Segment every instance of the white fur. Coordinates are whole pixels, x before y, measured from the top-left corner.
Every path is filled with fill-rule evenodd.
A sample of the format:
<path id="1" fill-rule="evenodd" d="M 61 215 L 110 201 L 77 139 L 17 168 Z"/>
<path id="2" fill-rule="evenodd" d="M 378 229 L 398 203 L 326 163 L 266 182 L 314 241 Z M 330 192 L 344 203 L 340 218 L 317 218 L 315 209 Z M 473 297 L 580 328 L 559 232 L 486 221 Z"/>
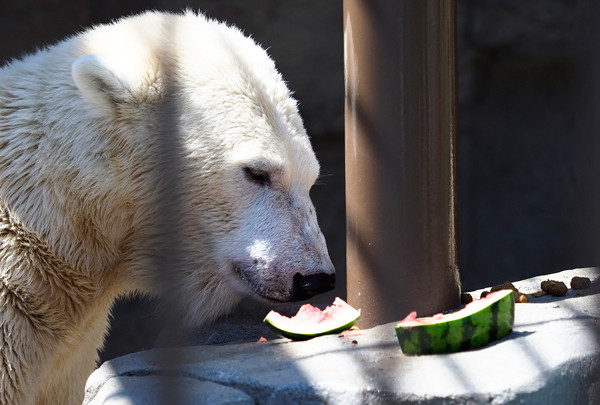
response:
<path id="1" fill-rule="evenodd" d="M 84 55 L 73 62 L 72 67 L 73 80 L 84 95 L 97 110 L 99 110 L 100 115 L 113 115 L 116 103 L 128 102 L 135 90 L 143 86 L 140 76 L 136 71 L 131 69 L 126 60 L 121 57 L 117 57 L 109 54 L 110 55 Z"/>
<path id="2" fill-rule="evenodd" d="M 288 300 L 294 274 L 333 273 L 308 192 L 318 175 L 318 164 L 290 93 L 266 52 L 236 29 L 189 12 L 183 15 L 148 13 L 91 29 L 21 60 L 16 60 L 0 70 L 0 305 L 0 403 L 76 403 L 82 400 L 84 380 L 92 369 L 106 329 L 109 308 L 117 295 L 135 291 L 155 293 L 176 291 L 175 311 L 185 324 L 200 325 L 230 310 L 243 294 L 278 300 Z M 156 259 L 172 239 L 180 260 L 172 273 L 156 274 Z M 169 228 L 156 227 L 170 208 L 165 202 L 175 201 Z M 248 170 L 268 173 L 270 182 L 266 185 L 251 179 Z M 165 162 L 171 162 L 179 177 L 164 174 Z M 162 290 L 155 286 L 166 282 L 169 288 Z M 163 235 L 166 228 L 177 232 Z"/>

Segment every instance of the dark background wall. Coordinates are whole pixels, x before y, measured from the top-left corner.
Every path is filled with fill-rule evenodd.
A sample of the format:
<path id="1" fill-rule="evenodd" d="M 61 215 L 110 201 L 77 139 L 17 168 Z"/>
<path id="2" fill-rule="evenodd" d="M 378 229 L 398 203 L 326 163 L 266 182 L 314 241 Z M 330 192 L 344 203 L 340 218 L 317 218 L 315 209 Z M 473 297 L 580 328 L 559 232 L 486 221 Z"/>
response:
<path id="1" fill-rule="evenodd" d="M 480 1 L 459 1 L 459 157 L 461 270 L 465 286 L 472 287 L 570 268 L 598 264 L 600 256 L 598 234 L 598 136 L 596 95 L 598 91 L 597 34 L 592 27 L 597 26 L 598 7 L 587 1 L 500 1 L 484 0 Z"/>
<path id="2" fill-rule="evenodd" d="M 461 274 L 465 289 L 473 289 L 495 283 L 576 267 L 600 264 L 597 233 L 600 228 L 598 178 L 598 93 L 595 17 L 600 11 L 592 0 L 458 0 L 458 56 L 459 231 Z M 322 178 L 313 191 L 313 197 L 332 257 L 342 281 L 332 295 L 344 296 L 345 252 L 343 102 L 342 0 L 194 0 L 107 0 L 100 2 L 89 0 L 0 0 L 0 63 L 73 34 L 88 26 L 147 9 L 178 10 L 191 8 L 239 26 L 269 50 L 300 104 L 301 112 L 322 166 Z M 120 304 L 115 323 L 133 326 L 120 331 L 121 337 L 138 333 L 150 309 L 136 301 Z"/>

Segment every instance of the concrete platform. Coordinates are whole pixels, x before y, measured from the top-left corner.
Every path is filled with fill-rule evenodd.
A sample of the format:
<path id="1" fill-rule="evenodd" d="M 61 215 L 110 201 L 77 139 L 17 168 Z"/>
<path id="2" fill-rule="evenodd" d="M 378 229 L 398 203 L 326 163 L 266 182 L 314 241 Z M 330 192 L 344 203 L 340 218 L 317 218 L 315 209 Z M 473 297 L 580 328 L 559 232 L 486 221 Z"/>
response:
<path id="1" fill-rule="evenodd" d="M 506 337 L 480 349 L 445 355 L 405 356 L 401 351 L 395 337 L 394 322 L 361 331 L 359 336 L 342 337 L 334 335 L 317 338 L 303 342 L 291 342 L 286 339 L 270 340 L 266 343 L 250 343 L 219 345 L 206 345 L 153 350 L 131 354 L 107 362 L 91 375 L 87 383 L 84 404 L 153 404 L 157 403 L 232 404 L 347 404 L 434 403 L 461 404 L 468 403 L 517 404 L 600 404 L 600 267 L 566 271 L 525 280 L 514 284 L 524 293 L 532 293 L 539 290 L 540 281 L 550 279 L 567 282 L 575 275 L 589 277 L 593 283 L 589 289 L 575 291 L 570 289 L 565 297 L 530 297 L 530 304 L 516 304 L 514 331 Z"/>

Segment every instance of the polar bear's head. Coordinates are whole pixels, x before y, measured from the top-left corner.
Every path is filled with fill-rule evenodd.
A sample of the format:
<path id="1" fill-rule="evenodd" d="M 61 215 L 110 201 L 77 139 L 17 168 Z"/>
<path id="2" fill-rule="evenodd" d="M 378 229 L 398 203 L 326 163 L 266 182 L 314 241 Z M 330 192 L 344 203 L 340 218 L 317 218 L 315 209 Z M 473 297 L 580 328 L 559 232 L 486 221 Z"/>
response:
<path id="1" fill-rule="evenodd" d="M 309 193 L 319 174 L 319 167 L 294 101 L 272 61 L 265 51 L 235 29 L 189 13 L 183 16 L 150 14 L 130 20 L 127 32 L 99 32 L 88 35 L 86 54 L 73 62 L 72 73 L 75 84 L 100 119 L 108 120 L 116 126 L 112 136 L 128 146 L 126 155 L 114 154 L 113 159 L 121 160 L 117 167 L 135 166 L 141 189 L 151 193 L 161 189 L 153 184 L 145 184 L 152 175 L 160 177 L 155 159 L 160 155 L 160 137 L 172 139 L 177 146 L 178 219 L 182 234 L 180 238 L 184 279 L 180 284 L 187 294 L 206 296 L 208 290 L 221 296 L 253 295 L 274 301 L 302 300 L 334 288 L 334 272 Z M 134 231 L 150 225 L 156 212 L 149 208 L 147 217 L 140 214 L 132 224 Z M 103 41 L 117 46 L 98 46 Z M 140 193 L 135 200 L 145 200 L 144 194 Z M 215 300 L 206 298 L 203 302 L 208 305 Z"/>

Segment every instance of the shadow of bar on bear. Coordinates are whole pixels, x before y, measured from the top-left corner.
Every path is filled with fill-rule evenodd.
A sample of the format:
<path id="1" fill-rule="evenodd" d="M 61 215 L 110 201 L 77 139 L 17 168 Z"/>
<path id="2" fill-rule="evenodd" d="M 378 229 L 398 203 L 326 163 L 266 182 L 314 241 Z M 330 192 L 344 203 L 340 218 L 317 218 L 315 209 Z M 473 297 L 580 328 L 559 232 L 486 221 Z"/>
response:
<path id="1" fill-rule="evenodd" d="M 181 88 L 177 75 L 177 58 L 169 44 L 174 43 L 175 27 L 167 21 L 163 20 L 162 29 L 164 33 L 161 49 L 161 67 L 163 92 L 161 114 L 157 121 L 159 126 L 156 155 L 159 176 L 156 180 L 156 188 L 154 203 L 156 207 L 156 221 L 152 230 L 152 235 L 155 278 L 158 293 L 161 298 L 157 310 L 157 320 L 161 324 L 160 345 L 167 347 L 176 346 L 185 329 L 180 309 L 185 307 L 185 297 L 179 292 L 184 260 L 182 246 L 184 236 L 182 231 L 183 226 L 181 222 L 183 206 L 182 195 L 185 191 L 183 181 L 184 143 L 179 113 L 183 110 L 178 92 Z M 174 378 L 159 378 L 161 383 L 157 384 L 157 403 L 185 403 L 184 390 L 179 387 L 180 379 Z M 176 354 L 155 351 L 156 362 L 161 364 L 163 370 L 175 370 L 182 360 Z M 137 393 L 131 392 L 133 398 Z"/>

